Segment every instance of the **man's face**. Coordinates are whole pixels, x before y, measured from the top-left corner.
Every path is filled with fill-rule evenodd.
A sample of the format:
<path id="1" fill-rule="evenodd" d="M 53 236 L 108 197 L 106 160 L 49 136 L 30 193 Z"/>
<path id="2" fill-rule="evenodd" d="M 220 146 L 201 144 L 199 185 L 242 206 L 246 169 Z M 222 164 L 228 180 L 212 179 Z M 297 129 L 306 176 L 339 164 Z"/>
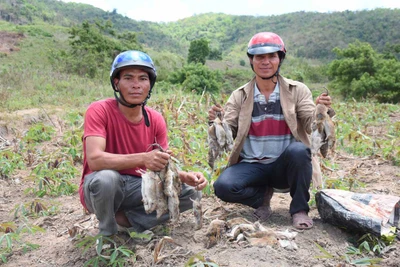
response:
<path id="1" fill-rule="evenodd" d="M 120 93 L 126 101 L 130 104 L 141 104 L 147 97 L 150 90 L 150 81 L 148 73 L 142 69 L 138 69 L 133 67 L 129 67 L 120 71 L 119 75 L 119 79 L 115 77 L 114 81 Z"/>
<path id="2" fill-rule="evenodd" d="M 278 69 L 280 61 L 279 56 L 277 52 L 273 52 L 275 53 L 262 54 L 253 56 L 253 59 L 250 58 L 250 61 L 253 65 L 254 72 L 259 76 L 263 78 L 267 78 L 270 77 L 275 74 Z"/>

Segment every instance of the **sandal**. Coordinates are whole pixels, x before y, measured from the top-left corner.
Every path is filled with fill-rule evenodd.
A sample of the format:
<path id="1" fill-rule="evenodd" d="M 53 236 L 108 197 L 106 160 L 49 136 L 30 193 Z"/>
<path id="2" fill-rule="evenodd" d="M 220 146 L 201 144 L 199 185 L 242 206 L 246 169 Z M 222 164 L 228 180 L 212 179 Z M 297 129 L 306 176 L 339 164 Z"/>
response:
<path id="1" fill-rule="evenodd" d="M 305 211 L 301 211 L 292 215 L 293 227 L 300 230 L 311 229 L 313 226 L 313 220 L 309 217 Z"/>

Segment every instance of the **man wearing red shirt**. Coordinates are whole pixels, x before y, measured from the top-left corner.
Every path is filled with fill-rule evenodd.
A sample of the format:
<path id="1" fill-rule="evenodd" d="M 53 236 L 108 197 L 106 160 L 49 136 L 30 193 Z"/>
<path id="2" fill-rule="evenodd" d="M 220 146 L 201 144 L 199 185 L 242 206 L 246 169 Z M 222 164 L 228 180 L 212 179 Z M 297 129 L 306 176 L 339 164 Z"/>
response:
<path id="1" fill-rule="evenodd" d="M 118 233 L 118 226 L 127 227 L 137 232 L 141 232 L 168 220 L 169 215 L 165 214 L 157 220 L 155 212 L 146 215 L 142 201 L 141 186 L 141 174 L 136 170 L 143 169 L 159 171 L 165 167 L 170 157 L 170 151 L 168 150 L 167 129 L 165 121 L 161 114 L 145 105 L 151 94 L 152 89 L 155 83 L 157 74 L 152 60 L 147 54 L 140 51 L 125 51 L 116 57 L 111 67 L 110 80 L 114 91 L 115 99 L 107 99 L 94 102 L 89 106 L 85 115 L 83 144 L 84 148 L 84 164 L 81 182 L 79 191 L 81 203 L 89 212 L 94 213 L 99 221 L 99 234 L 109 236 Z M 192 205 L 190 198 L 195 199 L 197 194 L 195 188 L 201 191 L 208 183 L 202 173 L 179 171 L 179 178 L 183 183 L 180 198 L 180 212 L 191 209 Z M 164 151 L 152 146 L 155 142 L 162 147 Z"/>

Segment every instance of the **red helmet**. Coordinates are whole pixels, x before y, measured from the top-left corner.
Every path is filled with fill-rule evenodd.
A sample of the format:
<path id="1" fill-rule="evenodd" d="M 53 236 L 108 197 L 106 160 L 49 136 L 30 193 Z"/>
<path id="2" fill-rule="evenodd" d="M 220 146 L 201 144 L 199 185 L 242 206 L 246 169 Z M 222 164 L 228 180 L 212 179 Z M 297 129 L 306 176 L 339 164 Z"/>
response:
<path id="1" fill-rule="evenodd" d="M 261 32 L 254 35 L 249 42 L 247 52 L 248 56 L 278 52 L 282 62 L 283 58 L 284 59 L 286 52 L 285 46 L 283 40 L 277 34 L 270 32 Z"/>

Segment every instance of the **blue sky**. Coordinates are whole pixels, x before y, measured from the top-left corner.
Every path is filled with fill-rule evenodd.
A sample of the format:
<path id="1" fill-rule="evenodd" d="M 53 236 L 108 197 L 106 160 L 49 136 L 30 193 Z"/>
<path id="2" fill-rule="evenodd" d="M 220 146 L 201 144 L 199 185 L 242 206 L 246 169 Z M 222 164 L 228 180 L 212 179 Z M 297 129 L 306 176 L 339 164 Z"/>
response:
<path id="1" fill-rule="evenodd" d="M 89 4 L 108 11 L 112 11 L 115 7 L 118 13 L 139 21 L 144 20 L 158 22 L 163 22 L 176 21 L 197 14 L 207 13 L 211 12 L 216 13 L 221 13 L 233 15 L 242 15 L 263 16 L 278 15 L 300 11 L 331 12 L 349 10 L 369 10 L 377 8 L 400 8 L 400 0 L 352 0 L 342 1 L 312 0 L 214 0 L 113 0 L 61 0 L 65 2 L 77 2 Z"/>

